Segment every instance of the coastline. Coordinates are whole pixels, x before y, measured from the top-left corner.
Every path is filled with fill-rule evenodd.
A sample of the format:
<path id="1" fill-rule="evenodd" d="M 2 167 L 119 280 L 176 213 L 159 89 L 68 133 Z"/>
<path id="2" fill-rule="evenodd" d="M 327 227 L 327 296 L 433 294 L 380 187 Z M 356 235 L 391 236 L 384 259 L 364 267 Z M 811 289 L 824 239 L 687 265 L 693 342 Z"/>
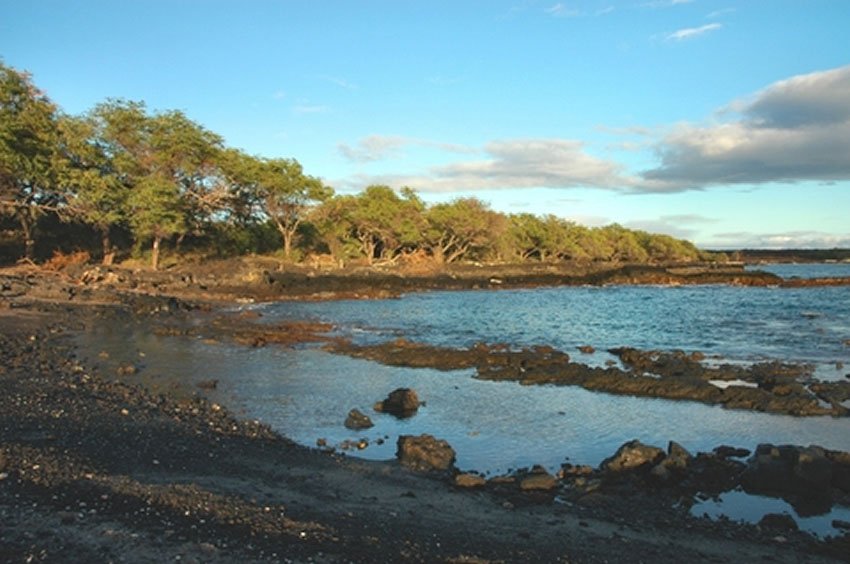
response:
<path id="1" fill-rule="evenodd" d="M 0 509 L 8 526 L 0 535 L 0 553 L 12 561 L 39 559 L 74 560 L 122 556 L 127 561 L 180 557 L 200 561 L 270 560 L 369 561 L 571 561 L 771 558 L 781 561 L 847 559 L 847 535 L 824 542 L 802 533 L 691 517 L 675 500 L 676 492 L 662 492 L 634 476 L 557 503 L 550 491 L 524 491 L 508 482 L 470 490 L 458 488 L 449 473 L 414 473 L 394 462 L 372 463 L 294 445 L 261 424 L 237 419 L 199 395 L 159 395 L 92 370 L 76 359 L 68 337 L 87 316 L 119 316 L 128 322 L 143 318 L 162 328 L 197 308 L 214 310 L 233 301 L 189 303 L 167 291 L 124 293 L 106 284 L 84 286 L 72 295 L 61 287 L 68 281 L 43 282 L 34 277 L 24 293 L 4 300 L 7 307 L 0 309 L 4 357 L 0 376 L 8 393 L 3 400 Z"/>

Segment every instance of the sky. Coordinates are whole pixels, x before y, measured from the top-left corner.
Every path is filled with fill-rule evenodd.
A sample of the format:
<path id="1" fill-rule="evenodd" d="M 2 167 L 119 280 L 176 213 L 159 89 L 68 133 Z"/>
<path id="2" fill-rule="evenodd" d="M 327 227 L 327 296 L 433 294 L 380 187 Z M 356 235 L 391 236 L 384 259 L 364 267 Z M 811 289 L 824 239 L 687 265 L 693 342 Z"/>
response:
<path id="1" fill-rule="evenodd" d="M 553 214 L 591 227 L 612 223 L 687 238 L 705 249 L 850 246 L 850 0 L 436 0 L 424 1 L 386 0 L 120 0 L 0 0 L 0 57 L 5 65 L 30 72 L 34 81 L 65 113 L 81 114 L 108 98 L 143 100 L 152 111 L 177 109 L 224 138 L 226 144 L 259 156 L 293 158 L 340 193 L 351 193 L 375 183 L 413 187 L 427 203 L 474 196 L 507 213 Z"/>

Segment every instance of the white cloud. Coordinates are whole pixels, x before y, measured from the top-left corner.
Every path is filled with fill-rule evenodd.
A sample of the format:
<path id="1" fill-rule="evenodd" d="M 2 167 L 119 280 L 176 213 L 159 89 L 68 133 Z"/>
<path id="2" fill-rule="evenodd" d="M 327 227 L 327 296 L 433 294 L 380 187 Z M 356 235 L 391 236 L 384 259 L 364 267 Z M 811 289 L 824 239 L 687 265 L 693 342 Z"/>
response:
<path id="1" fill-rule="evenodd" d="M 843 248 L 850 248 L 850 233 L 840 234 L 834 234 L 811 230 L 813 231 L 794 231 L 774 233 L 730 232 L 716 234 L 711 240 L 707 241 L 703 246 L 707 248 L 724 249 L 740 249 L 744 248 L 757 249 L 776 249 L 799 248 L 820 249 Z"/>
<path id="2" fill-rule="evenodd" d="M 407 185 L 424 192 L 449 192 L 494 189 L 529 188 L 566 188 L 593 187 L 616 190 L 633 185 L 637 180 L 623 176 L 621 167 L 614 162 L 594 157 L 585 151 L 583 142 L 561 139 L 512 139 L 489 142 L 482 150 L 486 158 L 475 160 L 463 160 L 431 168 L 423 173 L 403 175 L 386 175 L 379 177 L 362 176 L 354 180 L 363 183 L 373 183 L 378 182 L 396 185 Z M 352 155 L 366 157 L 369 153 L 360 154 L 355 150 Z M 391 144 L 391 151 L 397 147 Z M 378 153 L 385 149 L 379 147 Z"/>
<path id="3" fill-rule="evenodd" d="M 837 69 L 798 76 L 775 83 L 749 99 L 735 102 L 724 110 L 738 113 L 738 120 L 705 126 L 682 124 L 673 127 L 655 148 L 661 162 L 659 166 L 642 174 L 643 182 L 635 187 L 638 191 L 674 191 L 726 184 L 758 184 L 771 182 L 822 181 L 850 180 L 850 65 Z"/>
<path id="4" fill-rule="evenodd" d="M 708 24 L 698 27 L 681 29 L 666 35 L 665 39 L 669 41 L 680 41 L 697 37 L 722 28 L 722 24 L 716 23 Z"/>
<path id="5" fill-rule="evenodd" d="M 446 152 L 457 153 L 472 153 L 478 151 L 464 145 L 445 143 L 412 137 L 392 135 L 376 135 L 365 136 L 352 146 L 346 143 L 339 143 L 336 149 L 346 158 L 355 162 L 373 162 L 398 157 L 401 153 L 403 148 L 410 146 L 426 147 L 435 148 Z"/>
<path id="6" fill-rule="evenodd" d="M 661 8 L 689 4 L 694 2 L 694 0 L 654 0 L 641 4 L 641 6 L 651 8 Z"/>
<path id="7" fill-rule="evenodd" d="M 557 17 L 575 17 L 580 15 L 580 11 L 576 9 L 567 7 L 564 3 L 557 3 L 544 10 L 546 13 L 552 16 Z"/>

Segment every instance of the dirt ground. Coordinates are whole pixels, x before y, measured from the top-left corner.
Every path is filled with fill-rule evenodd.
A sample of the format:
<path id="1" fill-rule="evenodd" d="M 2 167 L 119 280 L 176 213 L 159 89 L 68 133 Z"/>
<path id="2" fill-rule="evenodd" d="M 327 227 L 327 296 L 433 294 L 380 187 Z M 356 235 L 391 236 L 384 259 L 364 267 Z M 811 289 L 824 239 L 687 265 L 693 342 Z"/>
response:
<path id="1" fill-rule="evenodd" d="M 296 445 L 257 422 L 240 420 L 197 394 L 163 395 L 98 372 L 77 359 L 70 336 L 82 326 L 81 319 L 114 316 L 157 318 L 191 314 L 187 303 L 150 290 L 125 292 L 102 282 L 97 289 L 58 277 L 46 282 L 13 274 L 7 277 L 0 306 L 0 562 L 257 562 L 609 562 L 747 561 L 812 562 L 850 560 L 848 536 L 825 543 L 803 533 L 691 517 L 680 503 L 639 488 L 604 489 L 567 502 L 547 492 L 525 492 L 512 487 L 471 489 L 455 487 L 449 472 L 416 473 L 395 462 L 370 462 Z"/>

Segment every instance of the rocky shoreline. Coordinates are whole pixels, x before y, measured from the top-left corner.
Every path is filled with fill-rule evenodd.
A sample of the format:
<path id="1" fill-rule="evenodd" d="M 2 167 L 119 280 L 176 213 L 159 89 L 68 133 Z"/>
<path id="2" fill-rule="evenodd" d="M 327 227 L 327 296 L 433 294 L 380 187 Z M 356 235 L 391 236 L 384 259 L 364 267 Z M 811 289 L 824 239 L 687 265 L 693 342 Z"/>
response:
<path id="1" fill-rule="evenodd" d="M 411 464 L 405 454 L 396 462 L 374 463 L 295 445 L 258 422 L 240 420 L 196 390 L 177 395 L 156 393 L 115 374 L 102 374 L 77 358 L 69 336 L 88 320 L 113 317 L 130 322 L 144 318 L 155 331 L 180 334 L 190 330 L 185 317 L 215 307 L 149 291 L 120 292 L 103 280 L 81 287 L 61 279 L 32 275 L 18 286 L 6 279 L 0 319 L 0 465 L 0 559 L 7 561 L 148 561 L 161 559 L 206 562 L 261 561 L 444 561 L 448 562 L 529 561 L 575 562 L 764 559 L 792 562 L 850 560 L 850 534 L 818 540 L 777 517 L 752 525 L 691 517 L 687 500 L 733 488 L 779 496 L 802 508 L 807 501 L 848 504 L 850 455 L 807 447 L 761 445 L 752 454 L 728 447 L 691 455 L 673 443 L 665 449 L 630 442 L 598 467 L 565 466 L 555 475 L 536 467 L 487 480 L 472 473 L 459 473 L 452 465 L 429 468 L 428 455 Z M 252 346 L 290 344 L 323 337 L 328 327 L 297 324 L 260 333 L 250 318 L 220 317 L 218 332 Z M 506 376 L 516 377 L 518 361 L 541 357 L 540 350 L 502 362 L 497 350 L 486 350 Z M 437 452 L 426 440 L 400 451 Z M 630 362 L 661 361 L 663 357 L 638 355 Z M 77 287 L 72 295 L 60 287 Z"/>
<path id="2" fill-rule="evenodd" d="M 515 350 L 504 344 L 496 345 L 479 344 L 467 349 L 442 348 L 398 339 L 394 341 L 371 345 L 360 345 L 338 340 L 325 346 L 325 350 L 395 366 L 453 370 L 474 368 L 478 379 L 495 381 L 510 380 L 525 385 L 571 385 L 611 394 L 693 401 L 730 408 L 802 416 L 821 416 L 848 417 L 850 410 L 842 404 L 850 399 L 850 381 L 836 382 L 822 382 L 811 378 L 810 367 L 772 362 L 743 366 L 726 364 L 706 365 L 703 353 L 678 351 L 643 351 L 626 347 L 609 350 L 622 361 L 623 366 L 594 367 L 574 360 L 565 352 L 546 346 L 540 346 Z"/>

